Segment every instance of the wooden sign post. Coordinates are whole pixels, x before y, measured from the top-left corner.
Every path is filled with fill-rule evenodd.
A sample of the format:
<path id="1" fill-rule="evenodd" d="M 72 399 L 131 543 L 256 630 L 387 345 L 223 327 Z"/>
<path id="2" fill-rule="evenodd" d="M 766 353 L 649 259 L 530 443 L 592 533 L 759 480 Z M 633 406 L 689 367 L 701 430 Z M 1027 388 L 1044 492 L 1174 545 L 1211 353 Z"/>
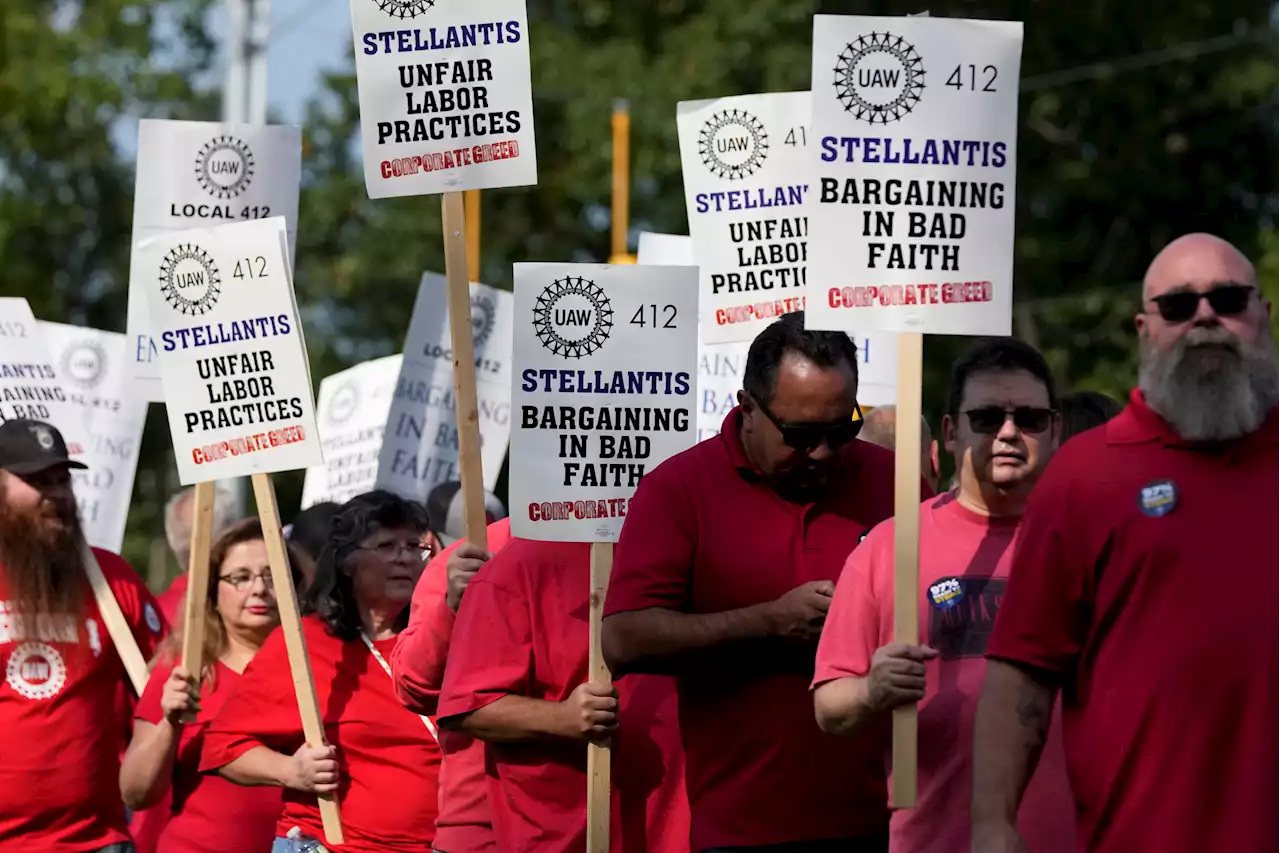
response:
<path id="1" fill-rule="evenodd" d="M 611 122 L 612 138 L 611 250 L 610 264 L 635 264 L 637 259 L 627 252 L 629 224 L 629 106 L 626 100 L 615 101 Z"/>
<path id="2" fill-rule="evenodd" d="M 587 847 L 588 853 L 608 853 L 610 848 L 611 756 L 611 744 L 588 744 L 588 802 Z M 589 649 L 589 681 L 607 686 L 612 683 L 611 674 L 604 660 L 602 648 L 602 626 L 603 612 L 613 560 L 613 543 L 596 541 L 590 547 Z"/>
<path id="3" fill-rule="evenodd" d="M 84 568 L 105 626 L 126 671 L 136 694 L 141 696 L 149 677 L 147 663 L 140 650 L 127 621 L 103 573 L 91 548 L 87 542 L 82 542 L 81 554 Z"/>
<path id="4" fill-rule="evenodd" d="M 464 193 L 465 209 L 465 224 L 468 278 L 470 282 L 480 282 L 481 211 L 481 192 L 477 190 L 469 190 Z"/>
<path id="5" fill-rule="evenodd" d="M 210 481 L 196 484 L 194 493 L 193 522 L 190 544 L 186 604 L 182 615 L 183 627 L 181 655 L 182 665 L 200 684 L 203 680 L 202 672 L 205 661 L 202 660 L 210 570 L 210 553 L 216 492 L 215 482 Z M 189 712 L 182 721 L 187 723 L 194 722 L 196 714 Z"/>

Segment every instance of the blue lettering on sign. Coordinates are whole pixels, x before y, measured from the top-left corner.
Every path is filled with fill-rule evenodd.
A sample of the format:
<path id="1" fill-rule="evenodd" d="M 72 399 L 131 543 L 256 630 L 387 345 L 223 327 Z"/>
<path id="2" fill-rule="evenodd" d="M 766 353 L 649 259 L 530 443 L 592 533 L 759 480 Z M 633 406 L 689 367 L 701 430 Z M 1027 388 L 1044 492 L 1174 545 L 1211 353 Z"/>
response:
<path id="1" fill-rule="evenodd" d="M 520 21 L 452 25 L 444 28 L 411 29 L 365 33 L 362 37 L 363 53 L 367 55 L 462 48 L 500 44 L 515 44 L 522 40 Z"/>
<path id="2" fill-rule="evenodd" d="M 202 325 L 166 331 L 161 335 L 166 352 L 183 349 L 287 335 L 292 333 L 292 321 L 286 313 L 272 316 Z"/>
<path id="3" fill-rule="evenodd" d="M 849 163 L 894 164 L 980 167 L 985 168 L 1003 168 L 1007 163 L 1007 144 L 1002 141 L 943 139 L 929 139 L 921 140 L 872 137 L 829 137 L 820 140 L 821 158 L 824 162 L 842 161 Z"/>

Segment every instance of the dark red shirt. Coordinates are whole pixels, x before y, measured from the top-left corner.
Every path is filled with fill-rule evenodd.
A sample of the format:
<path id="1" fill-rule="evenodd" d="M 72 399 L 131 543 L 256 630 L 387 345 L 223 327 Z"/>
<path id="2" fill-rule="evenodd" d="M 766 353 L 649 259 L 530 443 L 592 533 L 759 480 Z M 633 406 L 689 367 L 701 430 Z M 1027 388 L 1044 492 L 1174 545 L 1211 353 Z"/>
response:
<path id="1" fill-rule="evenodd" d="M 1097 853 L 1238 851 L 1271 849 L 1276 840 L 1278 678 L 1276 521 L 1278 512 L 1276 411 L 1257 433 L 1217 450 L 1196 449 L 1184 443 L 1135 391 L 1119 417 L 1068 442 L 1052 461 L 1033 494 L 1022 524 L 1007 591 L 988 649 L 988 656 L 1050 671 L 1061 679 L 1067 767 L 1077 804 L 1081 849 Z"/>
<path id="2" fill-rule="evenodd" d="M 513 540 L 485 565 L 468 586 L 459 611 L 438 708 L 440 719 L 472 712 L 506 696 L 517 695 L 552 702 L 562 701 L 588 679 L 589 544 Z M 688 811 L 683 788 L 682 756 L 676 720 L 676 696 L 671 677 L 636 675 L 619 679 L 619 729 L 612 748 L 611 853 L 689 853 Z M 585 849 L 587 820 L 587 746 L 582 742 L 565 740 L 484 744 L 489 795 L 498 850 L 514 853 L 578 853 Z"/>
<path id="3" fill-rule="evenodd" d="M 720 434 L 672 458 L 645 476 L 631 502 L 617 548 L 605 614 L 659 607 L 690 613 L 724 612 L 770 601 L 809 581 L 836 580 L 863 532 L 893 514 L 893 453 L 865 442 L 853 441 L 842 449 L 842 467 L 818 502 L 803 505 L 786 501 L 764 484 L 746 456 L 739 437 L 740 415 L 736 408 L 726 417 Z M 814 649 L 769 643 L 678 680 L 680 723 L 685 748 L 694 851 L 723 846 L 772 844 L 863 835 L 885 829 L 889 819 L 885 771 L 876 739 L 849 739 L 826 735 L 818 728 L 808 687 L 814 668 Z"/>

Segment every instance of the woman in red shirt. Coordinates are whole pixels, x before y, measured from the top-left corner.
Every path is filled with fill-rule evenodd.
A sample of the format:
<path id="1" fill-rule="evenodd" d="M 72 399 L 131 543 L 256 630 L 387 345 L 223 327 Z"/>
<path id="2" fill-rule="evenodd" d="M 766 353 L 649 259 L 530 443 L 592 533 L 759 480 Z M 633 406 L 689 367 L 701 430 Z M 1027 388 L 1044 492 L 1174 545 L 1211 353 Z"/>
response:
<path id="1" fill-rule="evenodd" d="M 264 788 L 243 788 L 220 778 L 200 776 L 199 765 L 202 741 L 208 724 L 239 683 L 243 671 L 279 622 L 268 557 L 259 520 L 252 518 L 237 522 L 221 534 L 211 547 L 202 676 L 200 685 L 178 663 L 182 641 L 180 630 L 169 636 L 157 655 L 157 662 L 135 712 L 134 734 L 119 772 L 123 801 L 134 810 L 154 807 L 172 790 L 170 817 L 159 838 L 156 853 L 238 853 L 269 848 L 281 806 L 280 792 Z M 197 711 L 195 722 L 184 724 L 181 718 L 188 711 Z"/>
<path id="2" fill-rule="evenodd" d="M 407 711 L 396 698 L 388 661 L 408 617 L 410 600 L 425 563 L 419 542 L 428 525 L 423 507 L 381 490 L 354 497 L 334 516 L 313 584 L 304 597 L 302 623 L 328 747 L 314 750 L 305 745 L 282 632 L 275 632 L 248 669 L 237 693 L 222 708 L 205 737 L 202 768 L 242 785 L 270 785 L 284 788 L 284 807 L 277 825 L 273 853 L 310 853 L 324 839 L 316 794 L 336 792 L 346 842 L 341 846 L 326 846 L 335 853 L 431 853 L 438 807 L 438 780 L 441 758 L 432 721 Z"/>

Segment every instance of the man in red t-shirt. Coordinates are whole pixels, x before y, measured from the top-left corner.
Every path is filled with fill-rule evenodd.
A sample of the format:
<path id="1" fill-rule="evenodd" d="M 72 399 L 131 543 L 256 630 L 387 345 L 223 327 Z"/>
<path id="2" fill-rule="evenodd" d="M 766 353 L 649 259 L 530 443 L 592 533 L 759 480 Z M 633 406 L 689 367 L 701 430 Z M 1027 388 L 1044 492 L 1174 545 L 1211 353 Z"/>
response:
<path id="1" fill-rule="evenodd" d="M 825 731 L 843 736 L 883 737 L 893 708 L 919 703 L 918 805 L 895 813 L 890 827 L 893 853 L 965 853 L 970 845 L 971 751 L 974 715 L 986 665 L 983 655 L 1004 592 L 1015 534 L 1025 503 L 1056 446 L 1059 428 L 1053 379 L 1042 354 L 1021 341 L 1005 338 L 981 341 L 954 365 L 942 434 L 958 473 L 958 489 L 924 504 L 919 533 L 919 642 L 894 643 L 894 521 L 884 521 L 852 552 L 839 579 L 817 653 L 814 702 L 818 721 Z M 1036 853 L 1073 853 L 1073 806 L 1065 771 L 1060 729 L 1054 728 L 1018 819 Z"/>
<path id="2" fill-rule="evenodd" d="M 1080 849 L 1094 853 L 1245 851 L 1270 849 L 1276 840 L 1278 679 L 1276 518 L 1280 508 L 1277 489 L 1277 353 L 1268 329 L 1270 306 L 1259 296 L 1253 267 L 1234 247 L 1210 235 L 1179 237 L 1156 257 L 1144 278 L 1142 313 L 1137 316 L 1141 356 L 1139 384 L 1122 414 L 1062 446 L 1031 498 L 1019 532 L 1008 588 L 988 649 L 989 666 L 976 721 L 973 816 L 975 853 L 1024 850 L 1013 824 L 1024 786 L 1041 754 L 1055 694 L 1061 691 L 1064 744 L 1076 806 Z"/>
<path id="3" fill-rule="evenodd" d="M 96 605 L 81 559 L 82 535 L 69 470 L 85 466 L 69 460 L 64 440 L 55 427 L 39 421 L 16 419 L 0 423 L 0 673 L 0 752 L 0 848 L 33 853 L 123 853 L 131 848 L 118 784 L 120 741 L 117 698 L 127 675 Z M 145 657 L 150 657 L 166 629 L 155 602 L 132 568 L 116 555 L 95 549 L 97 561 Z"/>
<path id="4" fill-rule="evenodd" d="M 607 595 L 603 638 L 604 656 L 615 674 L 642 672 L 677 675 L 694 851 L 804 844 L 803 850 L 884 851 L 889 819 L 883 762 L 875 741 L 835 738 L 817 728 L 808 689 L 813 673 L 815 646 L 842 566 L 862 534 L 893 513 L 893 453 L 856 438 L 857 350 L 846 334 L 805 330 L 802 313 L 791 313 L 766 328 L 750 346 L 738 406 L 726 418 L 720 433 L 646 473 L 628 506 Z"/>
<path id="5" fill-rule="evenodd" d="M 441 728 L 461 732 L 485 742 L 489 800 L 498 850 L 579 853 L 585 848 L 587 821 L 587 743 L 612 737 L 613 756 L 612 849 L 615 853 L 689 853 L 689 838 L 674 690 L 670 678 L 638 675 L 621 679 L 615 687 L 588 682 L 589 544 L 513 540 L 489 560 L 468 585 L 458 613 L 437 711 Z"/>

